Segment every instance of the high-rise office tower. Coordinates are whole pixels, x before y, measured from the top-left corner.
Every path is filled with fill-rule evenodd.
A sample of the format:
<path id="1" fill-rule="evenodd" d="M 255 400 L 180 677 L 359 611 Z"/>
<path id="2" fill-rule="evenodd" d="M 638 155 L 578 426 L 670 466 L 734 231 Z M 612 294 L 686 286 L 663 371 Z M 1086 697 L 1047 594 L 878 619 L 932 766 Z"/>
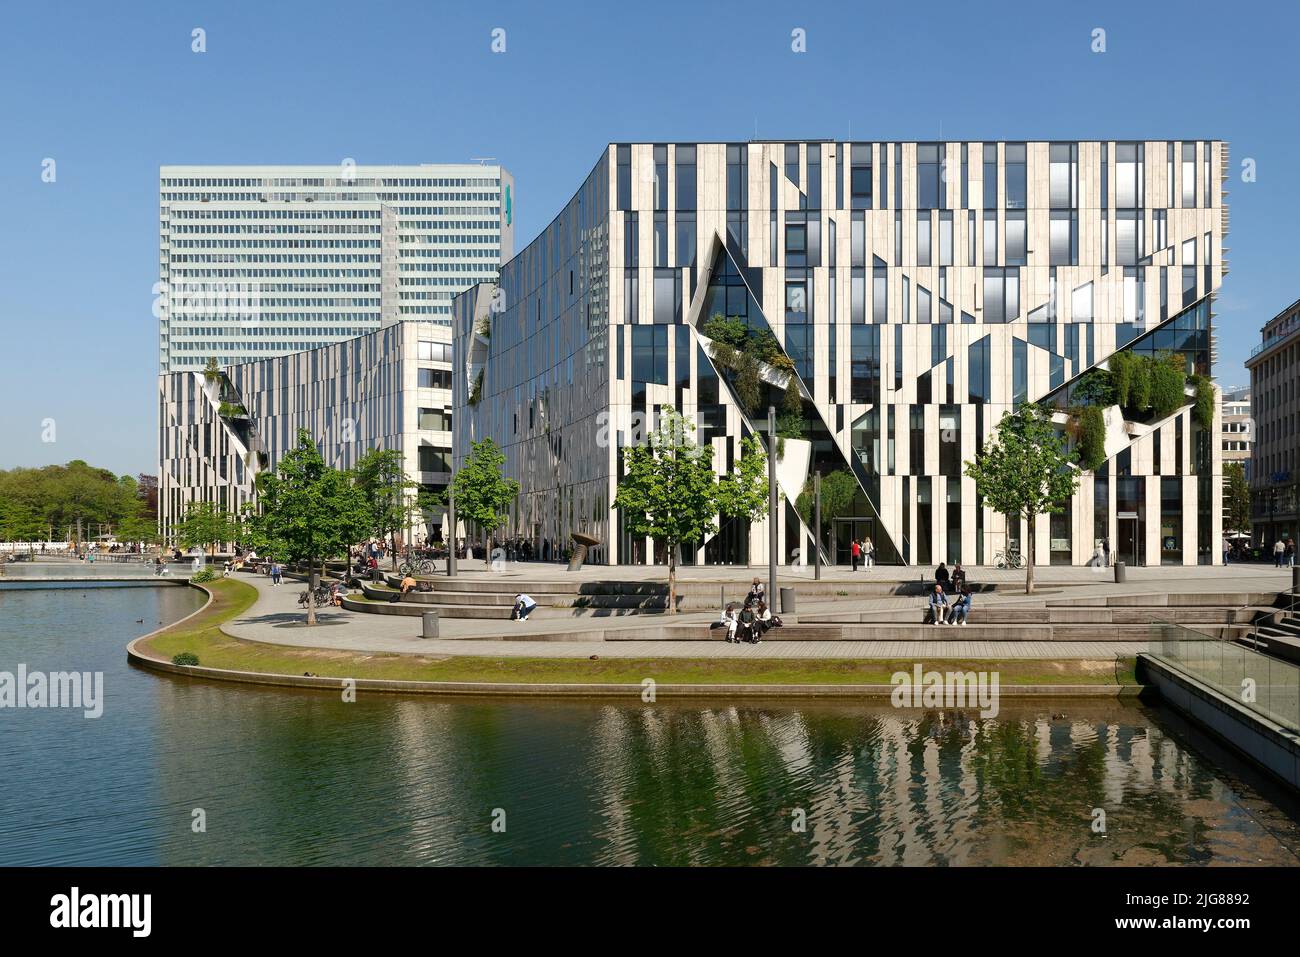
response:
<path id="1" fill-rule="evenodd" d="M 359 166 L 347 161 L 334 166 L 165 166 L 160 169 L 160 273 L 154 306 L 160 322 L 159 372 L 199 371 L 211 357 L 221 366 L 297 352 L 367 333 L 395 321 L 414 320 L 449 326 L 453 296 L 466 288 L 495 278 L 499 264 L 513 252 L 513 179 L 500 165 L 458 164 Z"/>

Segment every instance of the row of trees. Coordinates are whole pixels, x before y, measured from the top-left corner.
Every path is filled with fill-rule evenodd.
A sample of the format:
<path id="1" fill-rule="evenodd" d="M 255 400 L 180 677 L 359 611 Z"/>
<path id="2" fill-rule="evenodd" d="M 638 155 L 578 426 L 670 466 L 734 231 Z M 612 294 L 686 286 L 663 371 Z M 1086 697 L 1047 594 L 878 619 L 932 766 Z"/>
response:
<path id="1" fill-rule="evenodd" d="M 84 538 L 102 533 L 115 535 L 120 541 L 154 541 L 156 537 L 157 482 L 153 475 L 119 476 L 107 470 L 93 467 L 82 460 L 74 460 L 64 465 L 0 470 L 0 541 L 60 541 L 76 536 L 79 524 Z"/>

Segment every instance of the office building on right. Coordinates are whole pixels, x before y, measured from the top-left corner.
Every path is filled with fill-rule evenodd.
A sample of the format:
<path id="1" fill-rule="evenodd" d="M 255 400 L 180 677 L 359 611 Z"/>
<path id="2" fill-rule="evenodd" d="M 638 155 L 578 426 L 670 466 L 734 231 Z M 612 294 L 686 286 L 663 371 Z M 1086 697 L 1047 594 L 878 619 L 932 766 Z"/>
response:
<path id="1" fill-rule="evenodd" d="M 1297 450 L 1300 444 L 1300 301 L 1296 300 L 1263 326 L 1260 341 L 1245 364 L 1251 375 L 1252 410 L 1256 434 L 1251 458 L 1250 479 L 1252 506 L 1253 542 L 1266 547 L 1296 536 L 1298 515 Z"/>

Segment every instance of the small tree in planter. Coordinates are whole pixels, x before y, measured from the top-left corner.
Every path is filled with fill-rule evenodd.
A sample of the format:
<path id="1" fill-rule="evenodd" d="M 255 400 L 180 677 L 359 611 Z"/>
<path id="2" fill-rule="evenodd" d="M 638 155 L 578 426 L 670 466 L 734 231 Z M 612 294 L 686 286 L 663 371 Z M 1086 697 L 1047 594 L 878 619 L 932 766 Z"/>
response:
<path id="1" fill-rule="evenodd" d="M 236 540 L 239 535 L 239 524 L 232 515 L 219 509 L 215 503 L 203 501 L 189 503 L 181 520 L 175 524 L 175 534 L 182 548 L 201 547 L 209 556 L 216 545 Z"/>
<path id="2" fill-rule="evenodd" d="M 973 480 L 988 505 L 1006 516 L 1008 523 L 1026 520 L 1028 524 L 1026 559 L 1026 594 L 1032 594 L 1035 557 L 1036 522 L 1039 515 L 1059 510 L 1062 503 L 1073 494 L 1078 484 L 1078 472 L 1073 466 L 1076 456 L 1066 451 L 1065 442 L 1042 407 L 1029 402 L 1015 412 L 1004 415 L 994 436 L 974 462 L 965 462 L 965 474 Z"/>
<path id="3" fill-rule="evenodd" d="M 368 532 L 367 504 L 351 473 L 332 468 L 325 463 L 306 429 L 299 429 L 296 446 L 282 457 L 275 472 L 262 472 L 257 478 L 259 508 L 249 510 L 248 523 L 256 540 L 275 548 L 277 558 L 293 562 L 305 562 L 310 572 L 328 558 L 343 553 Z M 314 601 L 307 602 L 307 625 L 314 625 L 316 621 Z"/>
<path id="4" fill-rule="evenodd" d="M 648 438 L 648 444 L 628 447 L 624 450 L 625 472 L 613 504 L 623 510 L 625 526 L 632 536 L 648 536 L 665 543 L 668 563 L 668 614 L 675 614 L 677 551 L 681 543 L 702 541 L 714 530 L 718 507 L 717 481 L 712 465 L 712 445 L 700 447 L 688 436 L 696 427 L 670 406 L 664 406 L 658 427 Z"/>
<path id="5" fill-rule="evenodd" d="M 852 514 L 854 502 L 859 490 L 857 480 L 848 469 L 839 469 L 824 476 L 821 481 L 821 516 L 824 523 L 830 522 L 833 530 L 835 518 Z M 813 480 L 809 478 L 795 502 L 796 510 L 811 529 L 814 524 L 815 501 Z M 832 534 L 832 554 L 836 545 L 836 536 Z M 814 531 L 820 547 L 820 529 Z"/>
<path id="6" fill-rule="evenodd" d="M 489 436 L 473 443 L 464 465 L 456 473 L 452 481 L 457 516 L 474 523 L 484 532 L 484 563 L 491 568 L 490 550 L 487 546 L 492 533 L 506 522 L 506 510 L 519 494 L 519 482 L 501 476 L 506 457 Z M 454 528 L 450 534 L 454 537 Z"/>

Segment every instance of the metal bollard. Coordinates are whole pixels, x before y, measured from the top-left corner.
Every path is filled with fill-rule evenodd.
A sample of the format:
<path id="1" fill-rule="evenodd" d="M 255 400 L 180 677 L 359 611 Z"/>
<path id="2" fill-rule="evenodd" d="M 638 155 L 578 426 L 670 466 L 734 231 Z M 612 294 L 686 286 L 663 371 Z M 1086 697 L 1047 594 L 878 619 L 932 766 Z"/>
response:
<path id="1" fill-rule="evenodd" d="M 1114 583 L 1124 583 L 1126 580 L 1126 563 L 1122 561 L 1118 561 L 1113 564 L 1114 574 Z"/>
<path id="2" fill-rule="evenodd" d="M 426 639 L 435 638 L 439 637 L 439 611 L 426 611 L 422 616 L 423 627 L 421 638 Z"/>

